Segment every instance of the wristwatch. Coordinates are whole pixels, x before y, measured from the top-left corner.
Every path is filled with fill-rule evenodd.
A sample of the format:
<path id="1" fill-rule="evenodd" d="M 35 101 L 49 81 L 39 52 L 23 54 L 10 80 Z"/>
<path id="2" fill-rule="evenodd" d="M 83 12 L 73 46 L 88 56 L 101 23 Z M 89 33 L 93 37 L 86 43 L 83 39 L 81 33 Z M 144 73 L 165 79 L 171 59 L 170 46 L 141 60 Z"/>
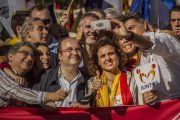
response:
<path id="1" fill-rule="evenodd" d="M 130 31 L 128 32 L 132 34 L 131 35 L 129 38 L 125 39 L 129 41 L 133 40 L 134 36 L 134 33 Z"/>

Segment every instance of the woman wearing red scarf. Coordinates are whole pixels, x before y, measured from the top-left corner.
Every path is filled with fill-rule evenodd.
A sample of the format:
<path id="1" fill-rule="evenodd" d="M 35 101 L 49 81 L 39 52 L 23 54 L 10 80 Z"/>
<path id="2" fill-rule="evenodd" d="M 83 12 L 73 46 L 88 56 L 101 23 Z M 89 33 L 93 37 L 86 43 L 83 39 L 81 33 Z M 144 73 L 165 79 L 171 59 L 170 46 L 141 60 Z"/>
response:
<path id="1" fill-rule="evenodd" d="M 126 53 L 127 53 L 128 61 L 125 66 L 126 66 L 126 70 L 132 72 L 133 69 L 137 66 L 139 66 L 141 55 L 141 50 L 132 43 L 134 42 L 129 41 L 125 40 L 127 39 L 121 38 L 118 36 L 116 36 L 115 40 L 116 38 L 116 40 L 119 44 L 120 48 Z"/>
<path id="2" fill-rule="evenodd" d="M 93 82 L 93 94 L 92 101 L 95 100 L 95 106 L 98 107 L 118 106 L 125 105 L 131 105 L 136 104 L 134 100 L 138 97 L 134 97 L 131 91 L 135 88 L 130 89 L 131 86 L 129 86 L 127 81 L 129 81 L 133 82 L 135 78 L 131 77 L 131 80 L 127 80 L 127 76 L 125 72 L 119 69 L 120 68 L 127 62 L 127 58 L 125 53 L 121 50 L 120 49 L 118 44 L 109 39 L 105 37 L 103 37 L 94 45 L 93 45 L 91 49 L 90 62 L 91 71 L 96 72 L 96 76 Z"/>

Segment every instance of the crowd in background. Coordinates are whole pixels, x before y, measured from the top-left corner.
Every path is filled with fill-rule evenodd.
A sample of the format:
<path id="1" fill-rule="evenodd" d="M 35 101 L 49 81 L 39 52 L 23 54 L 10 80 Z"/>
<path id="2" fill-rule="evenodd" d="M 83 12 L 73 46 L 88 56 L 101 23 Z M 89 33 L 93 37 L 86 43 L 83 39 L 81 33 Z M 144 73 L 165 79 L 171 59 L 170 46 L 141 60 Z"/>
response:
<path id="1" fill-rule="evenodd" d="M 82 15 L 77 29 L 77 33 L 75 37 L 70 36 L 66 30 L 66 26 L 69 20 L 69 9 L 63 13 L 60 19 L 60 24 L 54 24 L 49 11 L 45 6 L 38 5 L 31 8 L 31 11 L 18 11 L 12 16 L 11 23 L 12 29 L 16 36 L 12 38 L 8 38 L 5 42 L 0 39 L 0 106 L 33 107 L 42 107 L 48 111 L 52 111 L 59 107 L 104 107 L 128 105 L 150 105 L 159 102 L 180 97 L 180 44 L 179 40 L 180 26 L 180 6 L 177 5 L 172 8 L 169 13 L 172 30 L 161 30 L 155 25 L 147 24 L 140 13 L 136 12 L 131 12 L 124 15 L 116 9 L 112 8 L 108 8 L 104 10 L 97 9 L 93 9 Z M 148 91 L 141 93 L 138 88 L 134 76 L 133 71 L 136 67 L 150 63 L 152 61 L 156 62 L 159 68 L 160 78 L 159 89 Z M 103 19 L 109 19 L 113 28 L 101 30 L 91 30 L 91 21 Z"/>

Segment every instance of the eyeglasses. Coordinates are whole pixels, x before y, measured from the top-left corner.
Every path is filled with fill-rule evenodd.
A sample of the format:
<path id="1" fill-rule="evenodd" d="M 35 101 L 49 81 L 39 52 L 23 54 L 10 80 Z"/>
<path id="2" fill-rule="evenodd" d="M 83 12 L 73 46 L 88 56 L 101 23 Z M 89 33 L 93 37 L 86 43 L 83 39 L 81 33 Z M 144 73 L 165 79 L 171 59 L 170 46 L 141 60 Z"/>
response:
<path id="1" fill-rule="evenodd" d="M 82 52 L 84 50 L 80 48 L 76 48 L 74 49 L 71 47 L 68 48 L 63 50 L 58 53 L 67 52 L 71 52 L 75 50 L 77 52 Z"/>
<path id="2" fill-rule="evenodd" d="M 48 19 L 42 20 L 45 25 L 49 24 L 50 22 L 50 18 Z"/>
<path id="3" fill-rule="evenodd" d="M 35 55 L 30 53 L 29 52 L 25 50 L 20 50 L 22 51 L 17 51 L 17 53 L 21 53 L 25 55 L 27 57 L 30 55 L 33 60 L 35 61 L 36 59 Z"/>

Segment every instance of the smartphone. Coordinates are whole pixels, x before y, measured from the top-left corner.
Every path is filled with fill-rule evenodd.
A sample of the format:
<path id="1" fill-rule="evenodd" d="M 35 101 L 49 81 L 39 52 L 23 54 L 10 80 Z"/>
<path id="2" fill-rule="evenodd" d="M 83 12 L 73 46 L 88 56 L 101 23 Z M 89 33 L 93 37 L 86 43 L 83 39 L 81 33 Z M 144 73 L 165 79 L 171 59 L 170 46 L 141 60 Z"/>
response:
<path id="1" fill-rule="evenodd" d="M 94 30 L 99 30 L 110 29 L 111 28 L 111 24 L 110 20 L 106 19 L 103 19 L 99 20 L 91 21 L 91 29 Z"/>

